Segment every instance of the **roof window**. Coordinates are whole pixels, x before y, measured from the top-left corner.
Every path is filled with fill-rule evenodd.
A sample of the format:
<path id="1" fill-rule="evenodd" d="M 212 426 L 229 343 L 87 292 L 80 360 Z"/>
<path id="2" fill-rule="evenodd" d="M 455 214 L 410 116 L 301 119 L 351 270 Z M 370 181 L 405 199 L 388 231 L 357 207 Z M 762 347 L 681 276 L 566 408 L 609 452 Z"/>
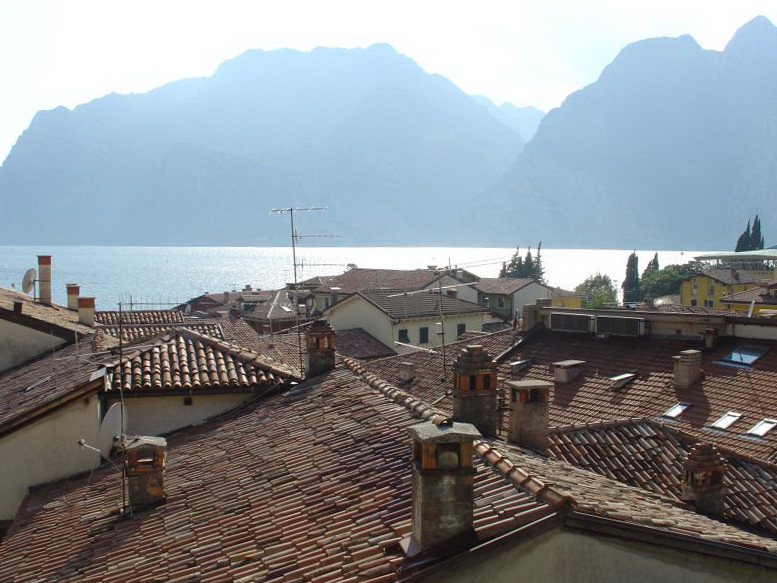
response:
<path id="1" fill-rule="evenodd" d="M 610 381 L 612 381 L 611 389 L 616 390 L 621 388 L 627 385 L 636 379 L 637 375 L 634 373 L 624 373 L 609 378 Z"/>
<path id="2" fill-rule="evenodd" d="M 741 417 L 742 414 L 730 411 L 721 416 L 716 422 L 712 424 L 712 427 L 717 429 L 726 430 L 735 422 Z"/>
<path id="3" fill-rule="evenodd" d="M 767 351 L 767 349 L 755 346 L 742 345 L 737 347 L 728 354 L 722 359 L 722 364 L 728 364 L 750 366 L 763 356 Z"/>
<path id="4" fill-rule="evenodd" d="M 766 418 L 758 423 L 746 433 L 757 436 L 762 437 L 777 425 L 777 420 L 773 419 Z"/>
<path id="5" fill-rule="evenodd" d="M 666 411 L 662 416 L 667 418 L 674 419 L 680 416 L 684 411 L 690 407 L 689 403 L 679 402 L 678 403 Z"/>

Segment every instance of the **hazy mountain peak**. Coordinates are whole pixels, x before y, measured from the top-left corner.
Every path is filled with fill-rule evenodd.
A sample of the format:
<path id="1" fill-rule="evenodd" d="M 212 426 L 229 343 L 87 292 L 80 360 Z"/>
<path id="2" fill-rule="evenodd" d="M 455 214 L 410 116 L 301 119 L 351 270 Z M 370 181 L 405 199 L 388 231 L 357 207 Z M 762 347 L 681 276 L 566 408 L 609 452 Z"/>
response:
<path id="1" fill-rule="evenodd" d="M 777 50 L 777 29 L 767 17 L 763 16 L 758 16 L 740 27 L 729 42 L 725 49 L 725 53 L 737 53 L 758 54 L 767 51 L 773 51 Z"/>

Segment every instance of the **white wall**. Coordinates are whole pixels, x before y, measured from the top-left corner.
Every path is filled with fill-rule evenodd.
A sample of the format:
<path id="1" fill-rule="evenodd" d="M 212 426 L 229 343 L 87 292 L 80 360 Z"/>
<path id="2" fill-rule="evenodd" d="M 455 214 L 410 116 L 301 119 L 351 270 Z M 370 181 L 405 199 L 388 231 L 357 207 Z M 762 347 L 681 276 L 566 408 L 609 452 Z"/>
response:
<path id="1" fill-rule="evenodd" d="M 87 398 L 81 398 L 0 439 L 0 521 L 13 519 L 30 486 L 55 481 L 95 467 L 100 463 L 99 454 L 90 450 L 82 449 L 77 442 L 82 438 L 91 445 L 96 446 L 99 423 L 99 399 L 95 394 Z"/>
<path id="2" fill-rule="evenodd" d="M 5 320 L 0 320 L 0 372 L 10 369 L 56 348 L 63 346 L 66 342 L 62 338 Z"/>
<path id="3" fill-rule="evenodd" d="M 395 348 L 392 333 L 391 321 L 387 315 L 375 306 L 358 296 L 354 296 L 335 307 L 329 312 L 328 320 L 334 331 L 356 328 L 361 328 L 389 347 Z"/>
<path id="4" fill-rule="evenodd" d="M 154 397 L 149 396 L 125 398 L 125 405 L 127 413 L 127 433 L 135 435 L 158 436 L 192 425 L 200 424 L 208 419 L 235 407 L 253 397 L 251 394 L 201 395 L 194 394 L 191 399 L 191 405 L 184 405 L 184 396 Z M 116 400 L 112 399 L 108 404 L 109 407 Z"/>
<path id="5" fill-rule="evenodd" d="M 470 554 L 468 560 L 442 566 L 438 571 L 421 580 L 431 582 L 484 583 L 512 583 L 519 581 L 538 583 L 571 583 L 586 582 L 609 583 L 652 583 L 656 582 L 717 583 L 736 581 L 752 583 L 763 583 L 777 581 L 777 571 L 697 553 L 616 538 L 582 533 L 559 528 L 530 540 L 506 544 L 493 550 Z"/>
<path id="6" fill-rule="evenodd" d="M 537 299 L 545 299 L 551 297 L 551 291 L 545 286 L 537 282 L 533 281 L 515 292 L 512 297 L 513 301 L 514 315 L 516 310 L 519 317 L 522 317 L 524 305 L 531 305 L 535 304 Z"/>

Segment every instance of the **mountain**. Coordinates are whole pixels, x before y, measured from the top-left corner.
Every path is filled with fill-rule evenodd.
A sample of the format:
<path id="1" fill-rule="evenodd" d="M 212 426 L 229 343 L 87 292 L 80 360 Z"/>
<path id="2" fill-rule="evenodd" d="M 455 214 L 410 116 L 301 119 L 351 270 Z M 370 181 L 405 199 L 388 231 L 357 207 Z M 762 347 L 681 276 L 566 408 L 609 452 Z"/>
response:
<path id="1" fill-rule="evenodd" d="M 495 117 L 513 129 L 527 142 L 531 140 L 536 132 L 545 113 L 534 107 L 518 107 L 509 103 L 504 103 L 500 106 L 496 106 L 491 100 L 484 96 L 474 96 L 476 100 L 486 106 Z"/>
<path id="2" fill-rule="evenodd" d="M 499 208 L 521 223 L 521 241 L 543 240 L 547 246 L 682 249 L 731 249 L 748 218 L 759 213 L 769 238 L 770 226 L 777 228 L 777 207 L 771 203 L 777 190 L 777 29 L 765 17 L 758 17 L 738 30 L 723 52 L 704 50 L 690 37 L 649 39 L 626 46 L 596 82 L 570 95 L 561 106 L 545 115 L 536 134 L 501 181 L 484 196 L 488 208 Z"/>
<path id="3" fill-rule="evenodd" d="M 288 244 L 288 221 L 267 215 L 270 207 L 329 206 L 325 214 L 300 218 L 300 232 L 341 234 L 341 244 L 481 244 L 460 217 L 480 205 L 479 195 L 510 168 L 525 144 L 515 126 L 441 76 L 426 74 L 416 63 L 384 44 L 362 49 L 317 49 L 310 52 L 252 50 L 222 64 L 211 77 L 178 81 L 144 94 L 110 95 L 69 110 L 63 107 L 38 113 L 0 168 L 0 242 L 17 244 L 254 245 Z"/>

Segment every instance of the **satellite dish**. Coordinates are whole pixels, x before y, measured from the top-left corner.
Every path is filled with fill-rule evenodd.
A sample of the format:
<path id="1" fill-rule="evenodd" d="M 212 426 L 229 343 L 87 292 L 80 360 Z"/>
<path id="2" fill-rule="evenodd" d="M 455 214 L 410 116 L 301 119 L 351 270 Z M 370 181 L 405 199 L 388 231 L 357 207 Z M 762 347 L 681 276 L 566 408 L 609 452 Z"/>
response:
<path id="1" fill-rule="evenodd" d="M 22 289 L 25 293 L 29 293 L 34 287 L 37 275 L 35 268 L 31 268 L 26 271 L 23 277 L 22 282 Z"/>
<path id="2" fill-rule="evenodd" d="M 122 403 L 115 403 L 110 407 L 101 424 L 98 434 L 98 447 L 103 458 L 109 460 L 111 452 L 122 436 L 126 433 L 127 423 L 127 413 Z"/>

